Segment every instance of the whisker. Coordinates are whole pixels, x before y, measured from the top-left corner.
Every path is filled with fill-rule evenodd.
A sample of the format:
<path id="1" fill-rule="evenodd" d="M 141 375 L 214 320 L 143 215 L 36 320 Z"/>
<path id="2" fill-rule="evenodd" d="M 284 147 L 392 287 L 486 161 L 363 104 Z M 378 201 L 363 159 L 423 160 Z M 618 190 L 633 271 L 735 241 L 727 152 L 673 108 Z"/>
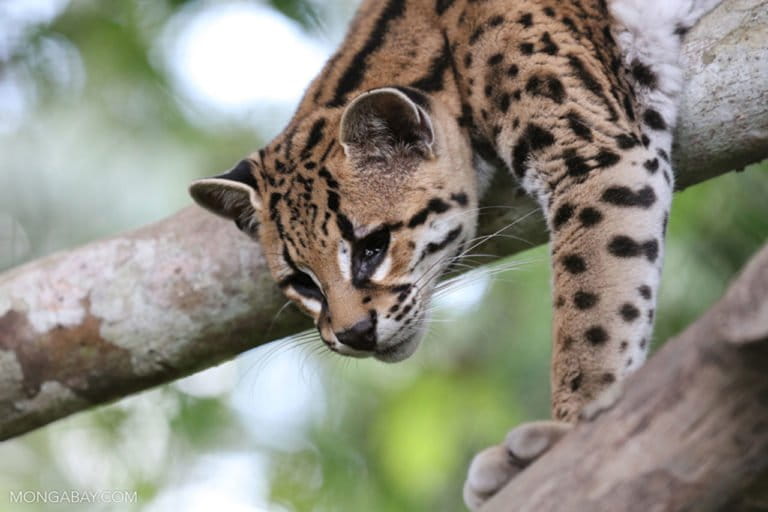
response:
<path id="1" fill-rule="evenodd" d="M 475 242 L 457 255 L 446 255 L 440 258 L 436 261 L 417 279 L 412 284 L 416 289 L 415 293 L 419 293 L 425 287 L 431 283 L 433 279 L 445 272 L 445 268 L 441 266 L 446 260 L 456 261 L 461 259 L 484 242 L 498 236 L 508 236 L 513 238 L 531 244 L 529 242 L 513 235 L 504 235 L 503 232 L 529 217 L 538 210 L 532 209 L 527 213 L 495 231 L 494 233 L 473 238 L 470 243 Z"/>
<path id="2" fill-rule="evenodd" d="M 445 220 L 450 220 L 454 218 L 459 217 L 466 216 L 473 213 L 483 213 L 489 210 L 513 210 L 519 207 L 516 206 L 505 205 L 489 205 L 485 206 L 481 206 L 460 211 L 451 213 L 451 214 L 444 217 Z"/>
<path id="3" fill-rule="evenodd" d="M 497 274 L 518 269 L 525 265 L 527 263 L 511 262 L 496 267 L 486 268 L 474 268 L 466 274 L 450 278 L 438 284 L 437 289 L 439 291 L 457 285 L 462 285 L 475 280 L 482 278 L 495 276 Z"/>
<path id="4" fill-rule="evenodd" d="M 300 349 L 305 346 L 313 344 L 320 340 L 319 333 L 315 330 L 310 330 L 274 342 L 269 345 L 264 347 L 256 360 L 250 365 L 245 370 L 238 380 L 239 383 L 250 377 L 251 373 L 255 371 L 260 372 L 279 356 L 296 349 Z"/>
<path id="5" fill-rule="evenodd" d="M 464 251 L 464 252 L 468 252 L 472 250 L 486 241 L 491 239 L 502 234 L 506 230 L 512 227 L 526 219 L 532 215 L 538 210 L 533 209 L 532 210 L 508 224 L 503 226 L 494 232 L 488 235 L 482 235 L 474 238 L 471 242 L 476 242 L 475 244 Z M 526 243 L 531 243 L 518 237 L 517 239 Z M 512 234 L 507 236 L 513 236 Z"/>

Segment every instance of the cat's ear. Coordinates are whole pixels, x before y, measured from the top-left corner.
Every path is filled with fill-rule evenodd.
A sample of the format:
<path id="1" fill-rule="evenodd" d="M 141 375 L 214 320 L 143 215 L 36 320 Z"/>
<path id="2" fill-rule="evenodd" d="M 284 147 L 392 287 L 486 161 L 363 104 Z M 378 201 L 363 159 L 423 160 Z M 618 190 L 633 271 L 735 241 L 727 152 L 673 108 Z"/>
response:
<path id="1" fill-rule="evenodd" d="M 261 209 L 262 203 L 257 183 L 253 173 L 256 165 L 254 161 L 249 159 L 244 159 L 227 172 L 210 178 L 199 179 L 191 183 L 189 190 L 190 195 L 198 205 L 220 216 L 233 220 L 244 231 L 248 230 L 258 223 L 258 214 Z"/>
<path id="2" fill-rule="evenodd" d="M 428 159 L 433 157 L 434 131 L 428 108 L 428 99 L 420 92 L 387 87 L 372 90 L 358 96 L 349 103 L 342 116 L 340 130 L 340 141 L 348 157 L 387 160 L 395 156 L 402 156 Z M 414 99 L 423 104 L 420 106 Z"/>

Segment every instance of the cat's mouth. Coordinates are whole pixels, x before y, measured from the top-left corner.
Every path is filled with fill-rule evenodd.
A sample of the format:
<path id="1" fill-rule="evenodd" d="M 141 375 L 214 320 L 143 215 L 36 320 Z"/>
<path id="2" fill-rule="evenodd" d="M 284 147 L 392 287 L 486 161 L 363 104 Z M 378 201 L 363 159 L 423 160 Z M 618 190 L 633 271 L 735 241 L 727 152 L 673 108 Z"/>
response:
<path id="1" fill-rule="evenodd" d="M 383 362 L 392 363 L 398 362 L 408 358 L 414 353 L 420 341 L 417 336 L 409 337 L 385 347 L 377 348 L 372 351 L 366 351 L 356 350 L 341 344 L 335 345 L 329 344 L 329 348 L 334 352 L 347 357 L 362 358 L 373 357 L 378 360 Z"/>
<path id="2" fill-rule="evenodd" d="M 362 358 L 372 357 L 381 362 L 392 363 L 403 361 L 415 353 L 425 333 L 427 325 L 423 317 L 419 317 L 416 321 L 393 332 L 387 338 L 378 340 L 372 348 L 366 349 L 357 348 L 340 342 L 333 333 L 325 333 L 329 338 L 325 337 L 322 328 L 320 334 L 326 345 L 334 352 L 347 357 Z"/>

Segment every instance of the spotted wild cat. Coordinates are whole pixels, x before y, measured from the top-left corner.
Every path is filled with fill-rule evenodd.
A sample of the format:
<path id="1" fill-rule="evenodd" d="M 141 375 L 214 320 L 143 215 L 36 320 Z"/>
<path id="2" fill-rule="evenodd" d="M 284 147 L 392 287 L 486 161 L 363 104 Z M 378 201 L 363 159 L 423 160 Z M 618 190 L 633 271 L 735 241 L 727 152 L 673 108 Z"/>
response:
<path id="1" fill-rule="evenodd" d="M 323 341 L 333 352 L 394 362 L 413 354 L 426 328 L 428 304 L 438 276 L 475 236 L 478 202 L 488 184 L 487 168 L 505 167 L 540 204 L 549 226 L 554 290 L 552 408 L 555 421 L 526 424 L 512 431 L 504 444 L 488 449 L 472 462 L 464 498 L 474 510 L 517 472 L 512 460 L 531 461 L 558 439 L 586 403 L 643 364 L 651 337 L 673 181 L 669 154 L 682 78 L 677 61 L 682 34 L 719 0 L 365 0 L 360 8 L 343 43 L 308 89 L 289 125 L 270 143 L 223 175 L 193 182 L 190 193 L 201 206 L 234 220 L 241 230 L 259 241 L 274 278 L 288 297 L 314 319 Z"/>

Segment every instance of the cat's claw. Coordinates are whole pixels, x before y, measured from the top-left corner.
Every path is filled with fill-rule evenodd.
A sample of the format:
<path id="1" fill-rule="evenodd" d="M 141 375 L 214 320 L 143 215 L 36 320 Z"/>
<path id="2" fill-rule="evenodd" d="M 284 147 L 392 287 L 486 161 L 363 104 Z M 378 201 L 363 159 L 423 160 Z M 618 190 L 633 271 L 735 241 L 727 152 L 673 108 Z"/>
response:
<path id="1" fill-rule="evenodd" d="M 522 424 L 508 433 L 504 442 L 490 447 L 477 454 L 472 460 L 464 486 L 463 495 L 465 503 L 471 511 L 476 511 L 489 499 L 530 464 L 546 452 L 570 430 L 572 424 L 553 421 L 540 421 Z"/>

